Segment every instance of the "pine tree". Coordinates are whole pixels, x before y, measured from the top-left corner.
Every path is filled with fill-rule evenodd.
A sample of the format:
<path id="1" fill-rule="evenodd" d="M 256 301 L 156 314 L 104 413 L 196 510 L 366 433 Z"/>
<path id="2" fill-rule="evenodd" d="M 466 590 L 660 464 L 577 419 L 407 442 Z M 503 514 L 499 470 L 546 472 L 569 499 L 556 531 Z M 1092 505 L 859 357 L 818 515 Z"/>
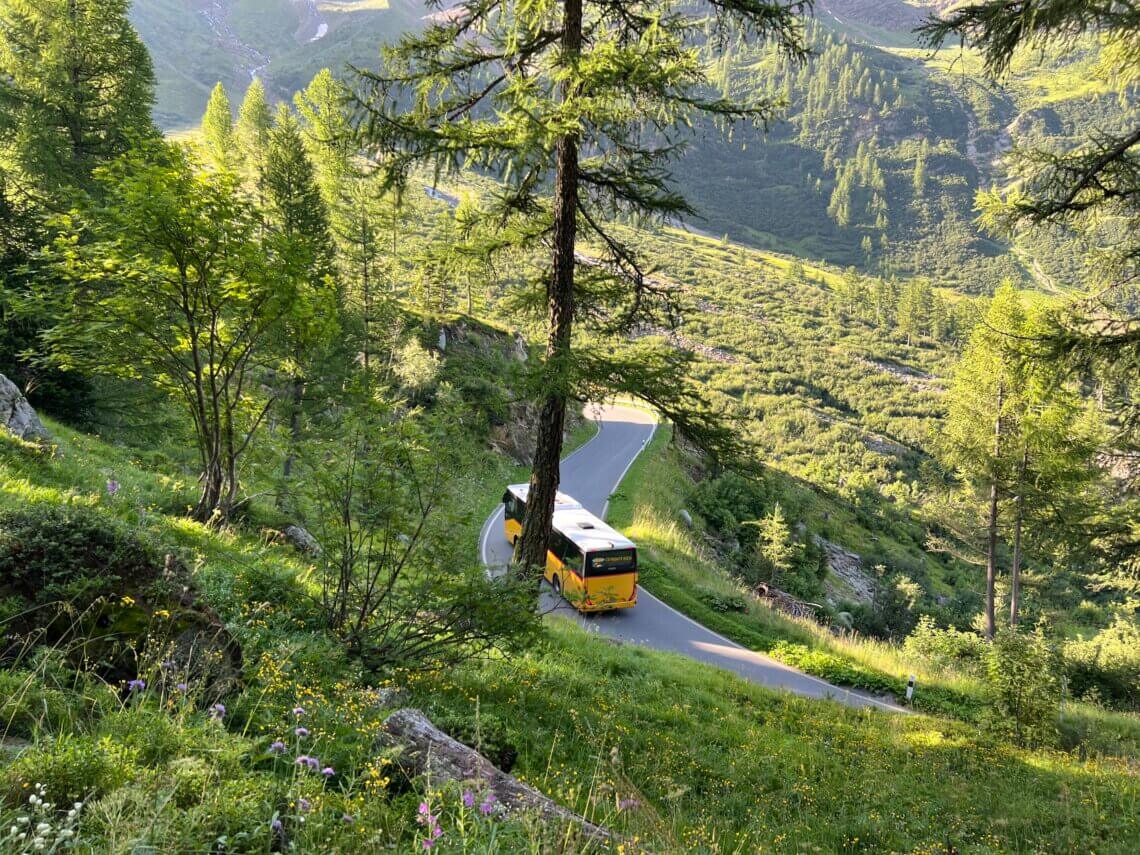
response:
<path id="1" fill-rule="evenodd" d="M 202 122 L 202 131 L 204 146 L 208 159 L 215 169 L 222 171 L 233 171 L 237 165 L 234 126 L 231 104 L 222 83 L 218 82 L 212 91 Z"/>
<path id="2" fill-rule="evenodd" d="M 20 132 L 0 135 L 0 164 L 16 171 L 35 192 L 58 204 L 60 193 L 70 187 L 95 188 L 91 181 L 94 169 L 127 152 L 133 143 L 158 137 L 150 116 L 154 98 L 154 74 L 149 55 L 128 20 L 128 0 L 6 0 L 0 6 L 0 126 L 7 126 Z"/>
<path id="3" fill-rule="evenodd" d="M 382 71 L 362 76 L 358 94 L 364 142 L 384 161 L 395 183 L 407 181 L 411 169 L 427 164 L 440 172 L 474 164 L 502 179 L 496 202 L 516 246 L 549 246 L 550 266 L 543 288 L 547 315 L 547 346 L 540 385 L 542 397 L 527 516 L 515 560 L 530 572 L 544 564 L 557 485 L 566 405 L 581 375 L 625 386 L 662 379 L 669 359 L 614 364 L 612 348 L 582 355 L 573 347 L 574 320 L 590 318 L 610 335 L 653 320 L 663 295 L 654 294 L 637 253 L 606 228 L 603 217 L 616 211 L 630 216 L 673 218 L 692 210 L 671 188 L 667 166 L 677 152 L 672 133 L 701 113 L 722 120 L 762 121 L 773 114 L 770 102 L 738 103 L 715 96 L 711 70 L 691 49 L 691 36 L 699 26 L 714 40 L 740 31 L 749 39 L 769 39 L 797 60 L 806 55 L 795 5 L 709 2 L 682 6 L 637 0 L 541 0 L 533 3 L 471 0 L 420 32 L 406 35 L 387 54 Z M 682 431 L 692 432 L 705 441 L 736 443 L 735 434 L 678 404 L 681 384 L 671 385 L 640 393 L 669 409 Z M 610 288 L 576 288 L 579 227 L 594 236 L 605 255 L 590 275 L 611 272 Z M 588 375 L 581 362 L 591 360 Z M 551 187 L 553 199 L 541 197 Z"/>
<path id="4" fill-rule="evenodd" d="M 769 581 L 775 586 L 779 584 L 783 576 L 793 568 L 794 560 L 800 551 L 800 545 L 794 541 L 790 528 L 783 514 L 780 504 L 776 503 L 771 513 L 760 520 L 750 523 L 758 528 L 757 552 L 770 568 Z"/>
<path id="5" fill-rule="evenodd" d="M 922 199 L 925 193 L 926 175 L 926 160 L 928 145 L 924 138 L 920 145 L 916 156 L 912 180 L 912 184 L 914 199 L 918 200 Z"/>

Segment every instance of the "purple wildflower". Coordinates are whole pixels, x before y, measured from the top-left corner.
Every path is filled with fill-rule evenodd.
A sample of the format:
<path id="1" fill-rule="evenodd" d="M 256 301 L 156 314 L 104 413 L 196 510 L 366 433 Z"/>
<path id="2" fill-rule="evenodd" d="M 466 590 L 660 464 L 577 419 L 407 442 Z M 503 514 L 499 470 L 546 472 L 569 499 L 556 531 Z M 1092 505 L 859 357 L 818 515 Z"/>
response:
<path id="1" fill-rule="evenodd" d="M 226 709 L 224 705 L 220 703 L 215 703 L 210 709 L 210 716 L 212 719 L 219 720 L 225 715 Z"/>
<path id="2" fill-rule="evenodd" d="M 354 816 L 347 813 L 342 815 L 342 821 L 347 824 L 352 824 L 355 820 Z"/>
<path id="3" fill-rule="evenodd" d="M 618 805 L 618 811 L 625 811 L 639 807 L 640 803 L 637 799 L 630 798 L 621 800 Z"/>
<path id="4" fill-rule="evenodd" d="M 419 816 L 425 817 L 430 815 L 430 810 L 429 805 L 425 802 L 421 802 L 418 809 Z"/>
<path id="5" fill-rule="evenodd" d="M 320 765 L 319 760 L 315 757 L 308 757 L 306 763 L 309 769 L 315 770 L 319 769 Z"/>
<path id="6" fill-rule="evenodd" d="M 306 710 L 298 705 L 292 711 L 294 716 L 300 717 L 306 714 Z"/>
<path id="7" fill-rule="evenodd" d="M 110 496 L 114 496 L 120 489 L 120 484 L 114 479 L 109 479 L 106 483 L 106 488 L 107 492 Z"/>
<path id="8" fill-rule="evenodd" d="M 162 669 L 166 670 L 170 670 L 176 667 L 176 663 L 172 660 L 164 660 L 161 664 Z"/>
<path id="9" fill-rule="evenodd" d="M 473 792 L 469 790 L 464 790 L 462 794 L 462 804 L 467 808 L 473 808 L 475 801 L 475 797 Z"/>
<path id="10" fill-rule="evenodd" d="M 283 824 L 281 820 L 277 818 L 274 818 L 271 823 L 271 829 L 275 832 L 280 832 L 283 828 Z"/>
<path id="11" fill-rule="evenodd" d="M 296 728 L 294 732 L 296 736 L 301 737 L 308 736 L 310 732 L 306 727 L 301 726 Z"/>
<path id="12" fill-rule="evenodd" d="M 303 813 L 309 811 L 311 807 L 311 804 L 309 800 L 303 797 L 298 799 L 297 806 L 298 810 Z"/>
<path id="13" fill-rule="evenodd" d="M 485 815 L 489 815 L 494 809 L 495 798 L 494 794 L 488 792 L 480 806 L 480 811 Z"/>
<path id="14" fill-rule="evenodd" d="M 133 692 L 145 690 L 147 685 L 146 681 L 140 678 L 136 678 L 128 682 L 128 690 Z"/>
<path id="15" fill-rule="evenodd" d="M 422 843 L 424 850 L 430 850 L 434 845 L 434 841 L 430 839 L 423 839 Z"/>
<path id="16" fill-rule="evenodd" d="M 327 766 L 321 769 L 321 774 L 327 778 L 330 778 L 336 774 L 332 766 Z"/>
<path id="17" fill-rule="evenodd" d="M 278 740 L 271 743 L 269 747 L 269 753 L 277 755 L 284 753 L 287 747 L 285 743 L 279 740 Z"/>
<path id="18" fill-rule="evenodd" d="M 307 765 L 310 758 L 306 755 L 300 755 L 295 759 L 295 764 L 303 766 Z"/>

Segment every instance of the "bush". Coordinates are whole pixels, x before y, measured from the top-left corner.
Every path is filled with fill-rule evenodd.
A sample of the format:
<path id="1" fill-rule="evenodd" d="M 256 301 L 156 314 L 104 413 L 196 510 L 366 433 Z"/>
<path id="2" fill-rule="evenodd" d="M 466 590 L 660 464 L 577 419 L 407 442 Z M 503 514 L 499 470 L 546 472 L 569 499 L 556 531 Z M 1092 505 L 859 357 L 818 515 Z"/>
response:
<path id="1" fill-rule="evenodd" d="M 14 804 L 22 801 L 23 794 L 37 783 L 45 785 L 48 800 L 58 804 L 66 804 L 98 797 L 132 780 L 140 771 L 131 752 L 109 738 L 64 734 L 26 750 L 12 763 L 4 774 L 3 789 L 5 799 Z"/>
<path id="2" fill-rule="evenodd" d="M 112 519 L 85 508 L 73 506 L 55 506 L 11 511 L 0 514 L 0 582 L 0 599 L 17 598 L 34 607 L 65 602 L 80 612 L 101 597 L 125 594 L 153 583 L 161 571 L 162 561 L 158 551 Z"/>
<path id="3" fill-rule="evenodd" d="M 952 627 L 940 629 L 930 615 L 923 615 L 904 643 L 904 651 L 932 665 L 976 673 L 983 671 L 987 649 L 984 639 L 975 633 L 960 631 Z"/>
<path id="4" fill-rule="evenodd" d="M 1122 616 L 1117 616 L 1111 625 L 1091 638 L 1069 641 L 1064 645 L 1062 653 L 1070 690 L 1074 697 L 1099 697 L 1118 705 L 1136 709 L 1140 702 L 1140 626 Z"/>
<path id="5" fill-rule="evenodd" d="M 88 675 L 61 668 L 54 651 L 47 651 L 49 655 L 34 657 L 27 667 L 11 671 L 0 671 L 0 734 L 31 738 L 40 733 L 57 734 L 66 729 L 74 729 L 90 719 L 118 707 L 118 698 L 112 688 Z"/>
<path id="6" fill-rule="evenodd" d="M 1048 745 L 1056 742 L 1060 703 L 1057 658 L 1046 640 L 1042 629 L 1031 632 L 1006 629 L 1000 631 L 989 647 L 986 659 L 986 675 L 993 705 L 984 720 L 987 730 L 1002 738 L 1026 746 Z"/>

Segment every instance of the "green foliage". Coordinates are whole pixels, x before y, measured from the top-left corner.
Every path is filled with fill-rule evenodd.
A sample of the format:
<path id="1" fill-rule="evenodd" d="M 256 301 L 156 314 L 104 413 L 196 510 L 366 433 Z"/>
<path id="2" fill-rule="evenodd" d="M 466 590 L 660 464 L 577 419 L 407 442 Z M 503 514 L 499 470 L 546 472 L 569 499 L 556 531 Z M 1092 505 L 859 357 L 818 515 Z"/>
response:
<path id="1" fill-rule="evenodd" d="M 126 0 L 7 0 L 0 8 L 0 71 L 6 81 L 0 99 L 0 160 L 6 169 L 15 169 L 34 190 L 58 204 L 67 188 L 90 188 L 95 169 L 125 153 L 133 143 L 155 136 L 150 114 L 153 98 L 154 76 L 149 54 L 128 21 Z"/>
<path id="2" fill-rule="evenodd" d="M 228 173 L 200 173 L 181 147 L 165 144 L 121 161 L 99 174 L 106 198 L 60 220 L 61 233 L 49 256 L 56 278 L 41 284 L 40 300 L 53 304 L 60 321 L 45 335 L 59 365 L 145 382 L 165 392 L 180 406 L 193 427 L 200 459 L 202 492 L 194 515 L 199 519 L 227 518 L 238 498 L 238 462 L 260 424 L 266 407 L 254 402 L 250 389 L 253 369 L 270 361 L 272 338 L 297 303 L 291 280 L 292 243 L 260 228 L 258 218 Z M 107 341 L 114 341 L 114 359 L 107 359 Z"/>
<path id="3" fill-rule="evenodd" d="M 1064 642 L 1062 652 L 1068 691 L 1075 697 L 1087 697 L 1103 700 L 1134 709 L 1140 700 L 1140 625 L 1122 615 L 1117 615 L 1109 626 L 1086 639 L 1075 639 Z"/>
<path id="4" fill-rule="evenodd" d="M 237 139 L 235 134 L 232 109 L 223 85 L 219 82 L 212 91 L 202 122 L 202 133 L 208 158 L 214 168 L 225 171 L 232 171 L 236 166 L 238 152 L 236 146 Z"/>
<path id="5" fill-rule="evenodd" d="M 923 614 L 905 641 L 903 650 L 936 667 L 945 667 L 967 672 L 980 673 L 985 663 L 988 648 L 984 640 L 978 634 L 953 628 L 939 628 L 931 616 Z"/>
<path id="6" fill-rule="evenodd" d="M 14 803 L 35 784 L 44 784 L 47 799 L 57 804 L 68 804 L 98 797 L 126 784 L 140 773 L 138 759 L 134 752 L 110 738 L 64 733 L 44 741 L 23 753 L 0 773 L 0 797 Z"/>
<path id="7" fill-rule="evenodd" d="M 986 727 L 991 732 L 1020 744 L 1032 746 L 1053 744 L 1056 739 L 1059 714 L 1060 694 L 1056 653 L 1046 639 L 1041 627 L 1034 631 L 1003 630 L 995 636 L 986 658 L 986 674 L 993 706 L 985 720 Z"/>
<path id="8" fill-rule="evenodd" d="M 53 506 L 53 507 L 0 512 L 0 593 L 18 595 L 32 609 L 65 603 L 80 613 L 100 598 L 123 596 L 150 586 L 162 571 L 162 557 L 152 545 L 140 539 L 112 518 L 81 507 Z"/>

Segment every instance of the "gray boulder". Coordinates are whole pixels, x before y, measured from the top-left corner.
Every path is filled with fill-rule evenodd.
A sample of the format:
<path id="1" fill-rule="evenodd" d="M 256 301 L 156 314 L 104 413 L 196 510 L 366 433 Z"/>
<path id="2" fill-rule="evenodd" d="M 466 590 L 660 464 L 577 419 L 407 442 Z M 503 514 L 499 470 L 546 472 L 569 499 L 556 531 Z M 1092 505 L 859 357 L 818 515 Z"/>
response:
<path id="1" fill-rule="evenodd" d="M 285 527 L 282 534 L 287 541 L 303 554 L 315 557 L 322 553 L 322 549 L 315 537 L 304 528 L 298 525 L 292 524 Z"/>
<path id="2" fill-rule="evenodd" d="M 51 440 L 51 436 L 43 425 L 35 411 L 16 385 L 4 375 L 0 374 L 0 424 L 11 433 L 22 440 L 33 442 L 46 442 Z"/>

